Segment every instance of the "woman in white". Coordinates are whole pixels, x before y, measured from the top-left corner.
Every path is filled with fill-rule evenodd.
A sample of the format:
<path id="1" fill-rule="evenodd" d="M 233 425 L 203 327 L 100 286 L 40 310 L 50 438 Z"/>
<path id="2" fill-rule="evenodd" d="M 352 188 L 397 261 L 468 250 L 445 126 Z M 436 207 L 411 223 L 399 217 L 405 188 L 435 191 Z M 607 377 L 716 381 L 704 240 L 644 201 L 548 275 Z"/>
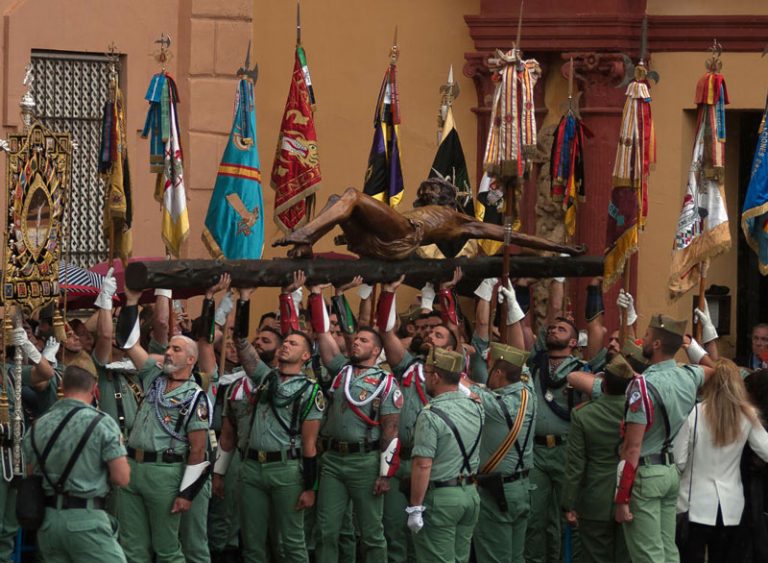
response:
<path id="1" fill-rule="evenodd" d="M 678 500 L 678 512 L 689 512 L 689 534 L 687 544 L 681 547 L 681 563 L 704 562 L 706 549 L 709 563 L 730 562 L 729 551 L 735 544 L 735 538 L 744 507 L 744 497 L 740 469 L 742 451 L 746 442 L 759 457 L 768 462 L 768 434 L 761 424 L 758 410 L 751 402 L 737 366 L 731 360 L 721 359 L 716 364 L 714 375 L 706 381 L 702 389 L 702 402 L 693 409 L 677 436 L 675 457 L 679 466 L 684 467 Z"/>

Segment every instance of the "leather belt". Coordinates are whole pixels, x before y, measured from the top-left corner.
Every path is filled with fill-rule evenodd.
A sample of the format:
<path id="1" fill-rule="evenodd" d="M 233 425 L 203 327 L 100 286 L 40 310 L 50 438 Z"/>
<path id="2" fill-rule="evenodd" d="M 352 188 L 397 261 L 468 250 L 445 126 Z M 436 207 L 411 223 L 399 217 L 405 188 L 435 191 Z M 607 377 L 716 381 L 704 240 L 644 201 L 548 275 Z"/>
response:
<path id="1" fill-rule="evenodd" d="M 564 439 L 562 436 L 549 434 L 544 436 L 538 436 L 538 435 L 534 437 L 534 443 L 537 445 L 542 445 L 548 448 L 553 448 L 564 443 Z"/>
<path id="2" fill-rule="evenodd" d="M 167 451 L 163 452 L 152 452 L 128 447 L 127 449 L 128 457 L 135 460 L 138 463 L 182 463 L 186 461 L 186 457 L 182 455 Z"/>
<path id="3" fill-rule="evenodd" d="M 429 485 L 433 488 L 440 488 L 453 487 L 465 485 L 472 485 L 476 483 L 475 476 L 473 475 L 466 476 L 460 476 L 460 477 L 443 481 L 430 481 Z"/>
<path id="4" fill-rule="evenodd" d="M 640 459 L 640 465 L 648 466 L 655 465 L 670 465 L 674 464 L 674 456 L 672 452 L 664 452 L 657 454 L 650 454 L 646 456 L 642 456 Z"/>
<path id="5" fill-rule="evenodd" d="M 67 494 L 66 494 L 45 497 L 45 506 L 61 510 L 74 509 L 85 509 L 89 508 L 93 509 L 102 510 L 106 510 L 106 499 L 102 497 L 86 498 L 71 496 Z"/>
<path id="6" fill-rule="evenodd" d="M 328 450 L 343 454 L 360 453 L 368 453 L 372 451 L 376 451 L 380 449 L 380 442 L 374 442 L 363 441 L 357 442 L 350 442 L 332 439 L 324 439 L 322 442 L 323 448 L 326 452 Z"/>
<path id="7" fill-rule="evenodd" d="M 246 455 L 247 459 L 253 460 L 261 463 L 282 462 L 284 458 L 288 460 L 296 459 L 296 456 L 290 450 L 285 452 L 285 454 L 281 451 L 276 451 L 268 452 L 249 448 Z"/>
<path id="8" fill-rule="evenodd" d="M 527 478 L 529 474 L 529 470 L 527 469 L 522 471 L 502 477 L 502 483 L 509 483 L 514 482 L 520 479 Z"/>

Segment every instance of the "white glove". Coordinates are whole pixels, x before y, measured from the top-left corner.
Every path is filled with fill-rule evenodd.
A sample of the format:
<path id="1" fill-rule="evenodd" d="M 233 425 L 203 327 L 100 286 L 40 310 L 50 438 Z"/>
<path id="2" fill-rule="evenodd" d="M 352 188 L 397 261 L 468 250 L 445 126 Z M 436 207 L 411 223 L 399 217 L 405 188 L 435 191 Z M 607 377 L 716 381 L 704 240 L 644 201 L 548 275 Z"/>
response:
<path id="1" fill-rule="evenodd" d="M 708 354 L 704 348 L 692 337 L 690 343 L 686 349 L 686 352 L 690 361 L 694 364 L 698 365 L 704 357 Z"/>
<path id="2" fill-rule="evenodd" d="M 509 325 L 515 324 L 525 317 L 525 315 L 517 301 L 515 291 L 511 281 L 508 280 L 507 287 L 500 286 L 499 291 L 499 303 L 507 303 L 507 315 L 506 324 Z"/>
<path id="3" fill-rule="evenodd" d="M 373 286 L 365 283 L 362 283 L 358 288 L 358 293 L 359 297 L 363 300 L 369 299 L 373 291 Z"/>
<path id="4" fill-rule="evenodd" d="M 291 293 L 291 297 L 293 301 L 295 307 L 297 311 L 301 309 L 301 306 L 303 298 L 303 289 L 304 288 L 300 287 Z"/>
<path id="5" fill-rule="evenodd" d="M 421 505 L 417 506 L 408 506 L 405 510 L 408 515 L 407 527 L 414 533 L 417 533 L 423 528 L 424 524 L 422 515 L 425 507 Z"/>
<path id="6" fill-rule="evenodd" d="M 60 347 L 60 343 L 58 341 L 55 337 L 49 337 L 47 340 L 42 352 L 42 356 L 48 361 L 54 369 L 57 365 L 56 355 Z"/>
<path id="7" fill-rule="evenodd" d="M 633 325 L 638 319 L 634 305 L 633 296 L 621 289 L 617 298 L 616 304 L 619 308 L 624 309 L 624 312 L 627 318 L 627 326 Z"/>
<path id="8" fill-rule="evenodd" d="M 105 310 L 111 311 L 113 307 L 113 297 L 117 291 L 117 282 L 113 274 L 114 268 L 110 267 L 103 280 L 101 289 L 94 303 L 96 307 Z"/>
<path id="9" fill-rule="evenodd" d="M 703 310 L 696 308 L 694 310 L 695 320 L 702 323 L 702 331 L 701 338 L 702 344 L 706 344 L 718 338 L 718 334 L 716 328 L 712 322 L 708 308 L 708 304 L 705 299 Z"/>
<path id="10" fill-rule="evenodd" d="M 158 288 L 153 291 L 155 292 L 154 293 L 155 297 L 161 296 L 166 298 L 170 300 L 172 297 L 172 290 L 168 289 L 164 289 Z"/>
<path id="11" fill-rule="evenodd" d="M 421 308 L 427 310 L 432 311 L 434 302 L 436 295 L 433 284 L 428 281 L 421 290 Z"/>
<path id="12" fill-rule="evenodd" d="M 35 346 L 30 341 L 26 331 L 23 327 L 19 327 L 12 330 L 9 345 L 14 346 L 19 346 L 29 360 L 35 364 L 39 363 L 42 356 Z"/>
<path id="13" fill-rule="evenodd" d="M 565 279 L 565 275 L 560 277 L 555 277 L 554 276 L 553 281 L 560 283 L 565 283 L 566 277 Z M 566 253 L 560 253 L 559 256 L 562 257 L 570 257 L 570 255 Z"/>
<path id="14" fill-rule="evenodd" d="M 498 278 L 485 278 L 480 284 L 477 288 L 474 293 L 477 297 L 485 301 L 491 302 L 491 300 L 494 286 L 498 283 Z"/>
<path id="15" fill-rule="evenodd" d="M 222 298 L 215 312 L 215 324 L 221 326 L 225 325 L 228 317 L 233 308 L 232 292 L 229 289 Z"/>

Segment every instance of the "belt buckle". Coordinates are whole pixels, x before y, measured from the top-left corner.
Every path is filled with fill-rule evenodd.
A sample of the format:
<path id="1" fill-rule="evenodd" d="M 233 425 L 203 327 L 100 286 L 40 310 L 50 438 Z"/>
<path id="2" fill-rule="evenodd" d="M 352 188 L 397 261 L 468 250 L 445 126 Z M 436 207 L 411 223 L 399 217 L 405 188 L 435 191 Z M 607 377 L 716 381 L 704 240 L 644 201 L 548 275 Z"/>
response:
<path id="1" fill-rule="evenodd" d="M 258 451 L 257 457 L 259 463 L 265 463 L 267 459 L 267 455 L 265 451 Z"/>
<path id="2" fill-rule="evenodd" d="M 348 454 L 349 452 L 349 443 L 345 441 L 339 441 L 337 444 L 339 453 Z"/>
<path id="3" fill-rule="evenodd" d="M 121 392 L 117 392 L 115 393 L 114 394 L 114 398 L 117 399 L 121 400 L 123 397 Z"/>
<path id="4" fill-rule="evenodd" d="M 553 448 L 557 445 L 556 442 L 556 438 L 555 436 L 551 434 L 547 434 L 546 437 L 546 444 L 547 448 Z"/>
<path id="5" fill-rule="evenodd" d="M 136 449 L 135 452 L 135 461 L 138 463 L 143 463 L 144 459 L 144 450 L 142 449 Z"/>

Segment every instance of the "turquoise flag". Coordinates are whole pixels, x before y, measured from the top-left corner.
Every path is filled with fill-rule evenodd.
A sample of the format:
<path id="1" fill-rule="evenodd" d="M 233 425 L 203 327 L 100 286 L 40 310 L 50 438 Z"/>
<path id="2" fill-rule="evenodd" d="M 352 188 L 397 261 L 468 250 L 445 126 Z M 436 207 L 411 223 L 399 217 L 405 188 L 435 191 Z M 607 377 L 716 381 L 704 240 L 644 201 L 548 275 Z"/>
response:
<path id="1" fill-rule="evenodd" d="M 263 198 L 262 194 L 260 164 L 256 139 L 256 126 L 254 104 L 253 83 L 244 77 L 239 82 L 235 104 L 235 117 L 228 143 L 221 161 L 205 221 L 205 228 L 201 236 L 213 258 L 236 259 L 260 259 L 263 253 L 264 237 Z"/>
<path id="2" fill-rule="evenodd" d="M 768 275 L 768 127 L 766 123 L 768 116 L 768 104 L 761 122 L 759 138 L 753 161 L 751 176 L 743 207 L 741 222 L 743 232 L 750 247 L 757 253 L 759 264 L 759 269 L 762 275 Z"/>

